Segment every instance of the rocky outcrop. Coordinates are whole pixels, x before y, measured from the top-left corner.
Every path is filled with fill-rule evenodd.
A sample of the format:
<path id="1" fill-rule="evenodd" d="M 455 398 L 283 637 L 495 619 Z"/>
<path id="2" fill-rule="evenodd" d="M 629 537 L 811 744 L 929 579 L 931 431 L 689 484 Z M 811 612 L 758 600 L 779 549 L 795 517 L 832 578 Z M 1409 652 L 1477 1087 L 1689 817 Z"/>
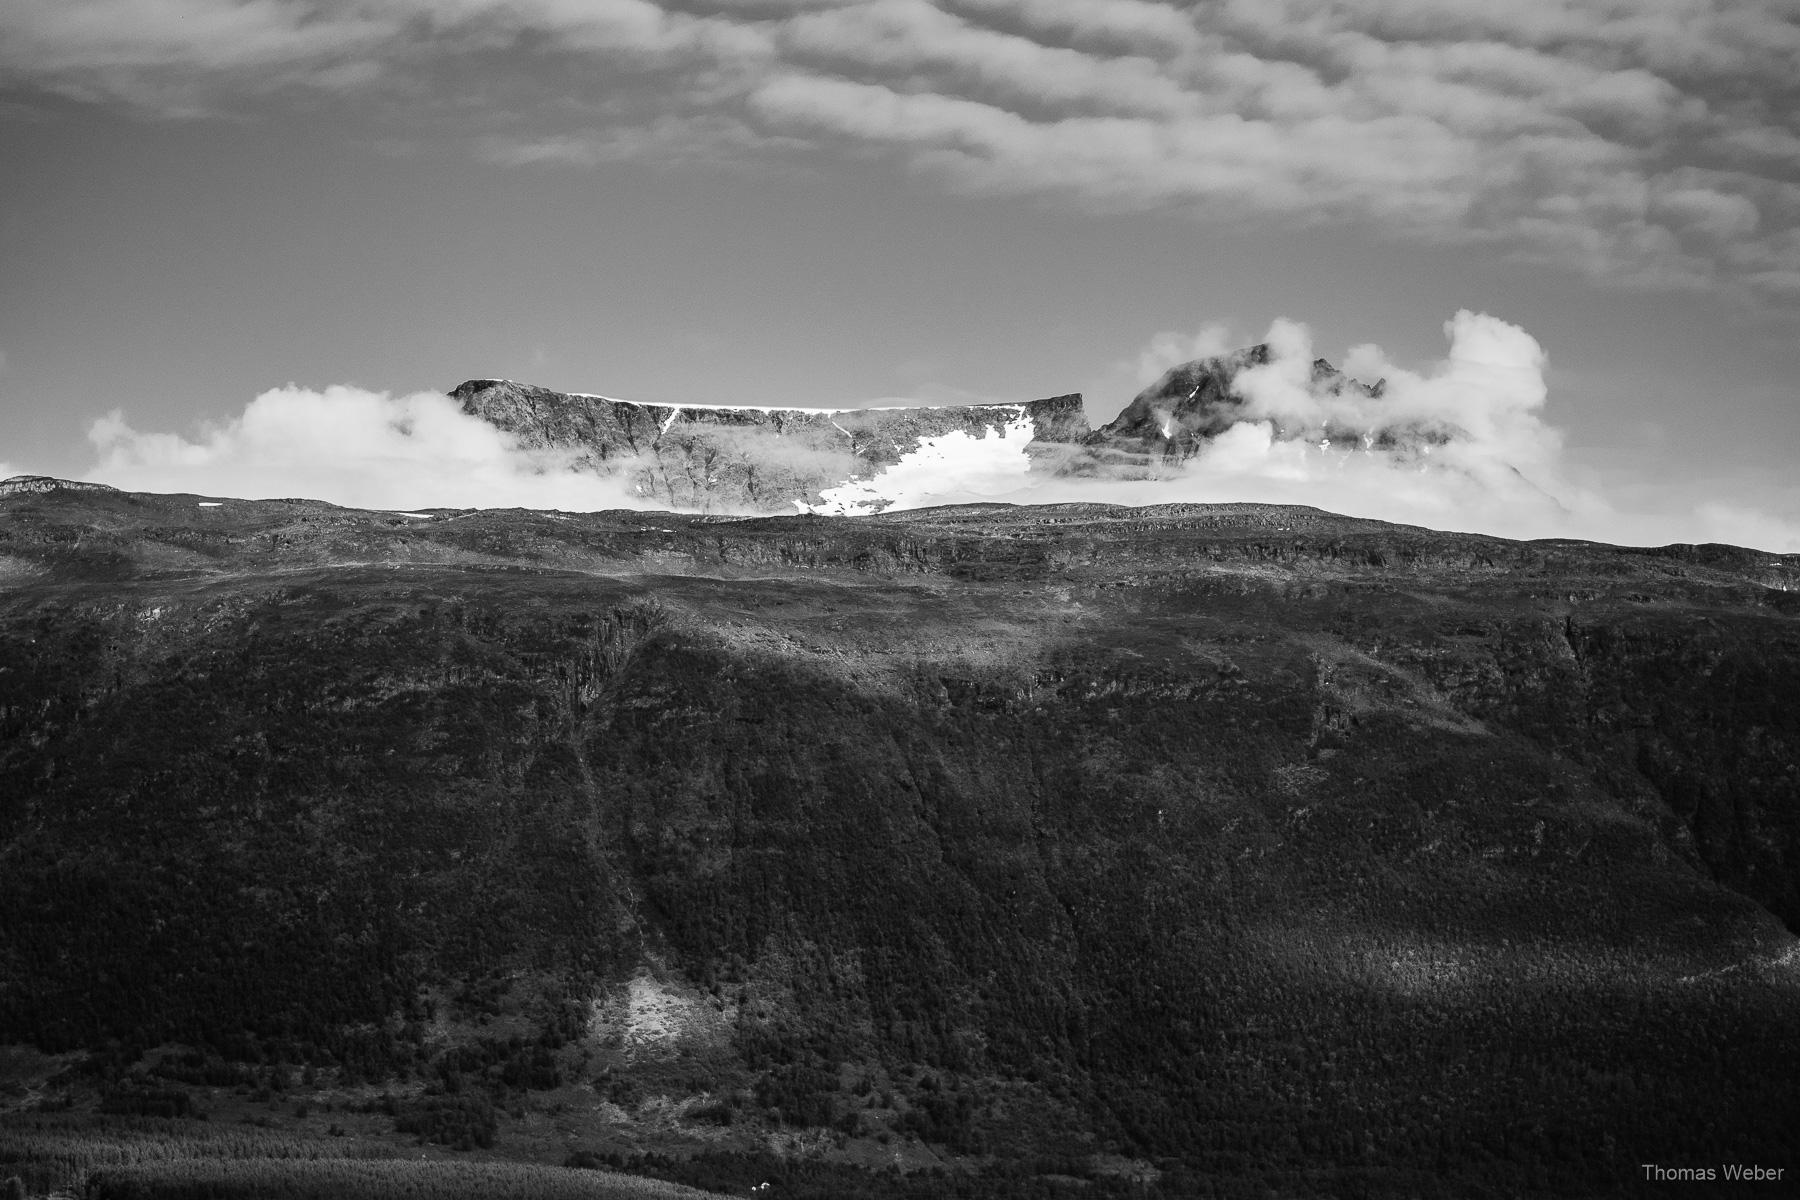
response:
<path id="1" fill-rule="evenodd" d="M 0 481 L 0 497 L 25 494 L 40 494 L 58 491 L 89 492 L 117 492 L 115 488 L 108 485 L 82 481 L 74 481 L 39 475 L 18 475 Z"/>

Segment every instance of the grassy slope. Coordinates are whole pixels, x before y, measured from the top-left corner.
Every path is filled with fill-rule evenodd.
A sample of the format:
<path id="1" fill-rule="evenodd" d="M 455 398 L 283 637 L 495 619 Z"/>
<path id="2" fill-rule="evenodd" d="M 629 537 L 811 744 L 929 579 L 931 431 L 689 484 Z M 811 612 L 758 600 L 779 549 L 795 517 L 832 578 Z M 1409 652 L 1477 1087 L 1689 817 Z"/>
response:
<path id="1" fill-rule="evenodd" d="M 409 1195 L 487 1200 L 701 1200 L 709 1194 L 663 1181 L 605 1171 L 558 1169 L 523 1163 L 448 1161 L 375 1145 L 359 1145 L 253 1128 L 219 1128 L 187 1122 L 146 1120 L 103 1122 L 41 1118 L 18 1119 L 0 1133 L 0 1175 L 16 1175 L 33 1195 L 66 1189 L 106 1200 L 127 1200 L 137 1197 L 269 1200 L 376 1200 Z"/>

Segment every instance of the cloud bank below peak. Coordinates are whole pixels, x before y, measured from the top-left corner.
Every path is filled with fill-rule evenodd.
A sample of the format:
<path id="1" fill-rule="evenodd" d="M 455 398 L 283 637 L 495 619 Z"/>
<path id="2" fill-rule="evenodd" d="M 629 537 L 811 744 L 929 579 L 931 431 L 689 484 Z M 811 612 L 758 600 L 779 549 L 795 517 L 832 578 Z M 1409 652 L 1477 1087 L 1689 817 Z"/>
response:
<path id="1" fill-rule="evenodd" d="M 1487 244 L 1626 285 L 1720 290 L 1782 307 L 1800 301 L 1800 13 L 1796 0 L 1524 0 L 1511 4 L 1235 0 L 1193 9 L 1138 0 L 713 0 L 709 3 L 530 0 L 19 0 L 0 11 L 0 82 L 175 116 L 284 104 L 297 91 L 344 99 L 412 134 L 466 140 L 490 162 L 578 167 L 635 158 L 764 159 L 797 153 L 892 159 L 960 191 L 1044 197 L 1095 210 L 1179 209 L 1206 217 L 1365 224 L 1398 236 Z M 465 87 L 477 60 L 480 100 Z"/>

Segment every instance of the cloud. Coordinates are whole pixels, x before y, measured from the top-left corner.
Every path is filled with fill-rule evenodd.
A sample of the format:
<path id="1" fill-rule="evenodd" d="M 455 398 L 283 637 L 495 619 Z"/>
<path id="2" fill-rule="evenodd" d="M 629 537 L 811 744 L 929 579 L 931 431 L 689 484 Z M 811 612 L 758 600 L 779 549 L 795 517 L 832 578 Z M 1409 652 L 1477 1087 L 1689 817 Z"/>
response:
<path id="1" fill-rule="evenodd" d="M 1103 479 L 1094 486 L 1108 499 L 1137 504 L 1178 501 L 1304 504 L 1336 512 L 1438 528 L 1488 532 L 1517 537 L 1572 536 L 1578 512 L 1595 512 L 1596 498 L 1564 477 L 1561 434 L 1544 420 L 1546 355 L 1538 342 L 1522 329 L 1488 315 L 1462 311 L 1445 324 L 1448 357 L 1420 371 L 1394 363 L 1377 345 L 1356 346 L 1340 358 L 1349 377 L 1377 387 L 1316 376 L 1313 337 L 1304 323 L 1277 318 L 1261 340 L 1270 348 L 1269 362 L 1240 370 L 1231 389 L 1240 399 L 1227 428 L 1203 440 L 1192 457 L 1152 481 Z M 1187 337 L 1162 333 L 1143 351 L 1146 364 L 1158 361 Z M 1191 343 L 1209 353 L 1233 339 L 1210 327 Z"/>
<path id="2" fill-rule="evenodd" d="M 399 32 L 393 16 L 366 15 L 347 5 L 314 18 L 309 6 L 272 0 L 226 3 L 209 0 L 21 0 L 9 5 L 1 27 L 8 35 L 7 66 L 42 76 L 66 72 L 91 72 L 96 78 L 116 69 L 171 67 L 200 72 L 324 62 L 379 45 Z"/>
<path id="3" fill-rule="evenodd" d="M 1449 349 L 1442 360 L 1417 369 L 1395 362 L 1376 345 L 1356 346 L 1340 357 L 1349 377 L 1382 385 L 1375 390 L 1315 377 L 1313 336 L 1304 324 L 1282 317 L 1268 328 L 1269 361 L 1238 373 L 1231 422 L 1202 440 L 1183 463 L 1155 470 L 1090 463 L 1086 474 L 1057 473 L 1068 454 L 1040 454 L 1021 409 L 1001 405 L 986 432 L 922 436 L 872 476 L 834 435 L 819 441 L 768 430 L 679 419 L 671 421 L 667 451 L 624 460 L 561 450 L 530 450 L 436 392 L 397 397 L 350 387 L 273 389 L 258 396 L 237 416 L 191 435 L 136 430 L 119 411 L 94 422 L 89 432 L 99 460 L 87 477 L 128 489 L 265 498 L 295 496 L 373 508 L 520 506 L 584 511 L 671 506 L 715 510 L 747 480 L 758 481 L 742 510 L 852 514 L 984 500 L 1036 504 L 1086 500 L 1141 505 L 1181 501 L 1295 504 L 1407 524 L 1520 538 L 1569 537 L 1624 544 L 1716 541 L 1800 554 L 1800 490 L 1764 489 L 1797 505 L 1787 516 L 1729 495 L 1729 481 L 1625 478 L 1603 483 L 1567 459 L 1562 433 L 1550 422 L 1545 350 L 1526 330 L 1490 315 L 1462 311 L 1444 324 Z M 1144 370 L 1222 351 L 1234 342 L 1220 325 L 1191 333 L 1161 333 L 1119 365 Z M 717 492 L 691 479 L 694 460 L 733 485 Z"/>
<path id="4" fill-rule="evenodd" d="M 1267 335 L 1276 357 L 1269 364 L 1244 371 L 1236 381 L 1251 419 L 1268 419 L 1310 440 L 1349 440 L 1393 446 L 1395 452 L 1438 455 L 1463 470 L 1486 475 L 1550 467 L 1560 448 L 1560 438 L 1540 417 L 1547 393 L 1544 377 L 1545 356 L 1541 346 L 1525 330 L 1492 317 L 1463 310 L 1444 326 L 1451 346 L 1446 360 L 1422 374 L 1391 363 L 1377 345 L 1355 346 L 1344 358 L 1351 377 L 1383 382 L 1379 396 L 1357 389 L 1323 390 L 1312 381 L 1314 356 L 1309 330 L 1297 323 L 1279 319 Z"/>
<path id="5" fill-rule="evenodd" d="M 577 170 L 636 157 L 716 157 L 745 162 L 797 149 L 893 159 L 958 190 L 1046 197 L 1100 211 L 1152 208 L 1295 223 L 1366 222 L 1397 236 L 1478 243 L 1631 286 L 1720 290 L 1768 304 L 1790 305 L 1799 264 L 1784 238 L 1800 225 L 1800 30 L 1794 0 L 1368 0 L 1238 0 L 1198 7 L 1125 0 L 731 0 L 694 8 L 636 0 L 18 0 L 0 9 L 0 83 L 177 115 L 242 110 L 245 96 L 275 103 L 292 88 L 368 100 L 370 119 L 464 140 L 491 162 Z"/>
<path id="6" fill-rule="evenodd" d="M 1800 552 L 1800 512 L 1786 516 L 1718 494 L 1718 481 L 1661 479 L 1608 488 L 1569 461 L 1562 432 L 1548 420 L 1547 354 L 1537 340 L 1516 324 L 1464 310 L 1444 324 L 1449 350 L 1444 360 L 1417 370 L 1398 364 L 1376 345 L 1354 346 L 1338 360 L 1349 378 L 1382 385 L 1376 394 L 1314 378 L 1315 349 L 1307 326 L 1281 317 L 1264 334 L 1272 360 L 1238 373 L 1234 390 L 1244 399 L 1236 421 L 1175 470 L 1153 480 L 1039 481 L 1004 498 L 1023 504 L 1085 498 L 1137 505 L 1172 501 L 1300 503 L 1335 512 L 1429 527 L 1523 538 L 1565 537 L 1626 544 L 1718 541 L 1787 553 Z M 1165 332 L 1144 347 L 1145 362 L 1154 362 L 1190 336 Z M 1194 342 L 1207 348 L 1234 341 L 1210 328 Z"/>
<path id="7" fill-rule="evenodd" d="M 832 66 L 876 71 L 899 79 L 925 79 L 948 91 L 964 86 L 1027 105 L 1042 105 L 1051 111 L 1126 112 L 1177 114 L 1193 109 L 1193 96 L 1147 57 L 1095 55 L 971 24 L 922 0 L 872 0 L 868 3 L 833 8 L 793 19 L 780 33 L 781 44 L 795 57 Z"/>
<path id="8" fill-rule="evenodd" d="M 1800 554 L 1800 521 L 1785 519 L 1757 508 L 1720 501 L 1708 501 L 1697 506 L 1692 523 L 1687 531 L 1695 534 L 1688 540 L 1730 544 L 1765 549 L 1788 554 Z"/>
<path id="9" fill-rule="evenodd" d="M 88 434 L 100 457 L 90 477 L 128 490 L 182 492 L 252 498 L 315 497 L 348 506 L 393 509 L 424 507 L 520 507 L 592 510 L 645 506 L 616 481 L 573 470 L 570 454 L 522 450 L 514 438 L 462 410 L 444 394 L 426 392 L 400 397 L 340 385 L 317 391 L 291 386 L 257 395 L 239 416 L 203 428 L 196 437 L 134 430 L 119 410 L 94 422 Z"/>
<path id="10" fill-rule="evenodd" d="M 1035 34 L 1069 39 L 1072 43 L 1101 50 L 1123 50 L 1167 58 L 1192 49 L 1201 38 L 1191 18 L 1176 6 L 1133 0 L 1111 0 L 1101 5 L 1081 0 L 950 0 L 950 9 L 988 19 L 1012 22 Z"/>
<path id="11" fill-rule="evenodd" d="M 79 99 L 121 102 L 168 116 L 187 117 L 226 112 L 225 96 L 246 91 L 265 93 L 296 85 L 320 91 L 356 90 L 379 75 L 378 57 L 403 34 L 396 16 L 345 5 L 321 13 L 287 0 L 226 3 L 221 0 L 17 0 L 0 9 L 0 82 L 33 85 Z"/>
<path id="12" fill-rule="evenodd" d="M 1140 350 L 1135 359 L 1123 361 L 1117 366 L 1130 369 L 1140 387 L 1158 379 L 1173 367 L 1198 359 L 1219 356 L 1236 347 L 1229 329 L 1224 323 L 1205 323 L 1192 334 L 1165 331 L 1157 334 Z"/>
<path id="13" fill-rule="evenodd" d="M 893 469 L 828 493 L 825 511 L 858 513 L 935 504 L 998 500 L 1023 504 L 1094 501 L 1141 505 L 1175 502 L 1292 504 L 1417 526 L 1522 538 L 1575 538 L 1620 544 L 1719 542 L 1800 554 L 1800 513 L 1784 516 L 1721 494 L 1719 480 L 1631 480 L 1608 488 L 1567 458 L 1562 432 L 1549 422 L 1546 351 L 1525 329 L 1486 314 L 1461 311 L 1444 325 L 1449 350 L 1442 361 L 1415 370 L 1395 362 L 1376 345 L 1353 346 L 1340 360 L 1350 378 L 1382 385 L 1376 390 L 1315 378 L 1313 339 L 1304 323 L 1277 318 L 1262 339 L 1272 350 L 1268 363 L 1239 371 L 1233 391 L 1242 399 L 1230 425 L 1208 437 L 1180 464 L 1147 470 L 1136 464 L 1090 466 L 1080 475 L 1056 475 L 1038 466 L 1023 474 L 1028 457 L 1015 434 L 956 438 L 954 444 L 909 456 Z M 1196 334 L 1162 333 L 1151 339 L 1136 359 L 1140 369 L 1180 366 L 1187 358 L 1215 356 L 1239 341 L 1211 324 Z"/>

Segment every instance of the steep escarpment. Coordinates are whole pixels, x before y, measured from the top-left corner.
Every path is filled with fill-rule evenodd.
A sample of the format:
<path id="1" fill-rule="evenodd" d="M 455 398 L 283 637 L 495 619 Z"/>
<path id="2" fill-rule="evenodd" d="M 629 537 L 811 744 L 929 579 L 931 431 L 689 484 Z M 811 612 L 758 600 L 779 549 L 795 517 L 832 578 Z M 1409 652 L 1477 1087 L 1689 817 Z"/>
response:
<path id="1" fill-rule="evenodd" d="M 841 510 L 821 505 L 823 493 L 933 454 L 933 442 L 946 437 L 1009 438 L 992 453 L 1029 459 L 1028 475 L 1129 480 L 1154 478 L 1179 469 L 1227 430 L 1242 423 L 1268 422 L 1272 438 L 1365 451 L 1440 447 L 1462 431 L 1408 410 L 1338 404 L 1344 400 L 1381 401 L 1386 384 L 1354 381 L 1321 358 L 1294 377 L 1268 344 L 1177 365 L 1134 397 L 1112 422 L 1090 431 L 1079 394 L 1014 405 L 882 408 L 834 411 L 641 404 L 499 380 L 469 380 L 450 392 L 466 411 L 514 435 L 528 448 L 561 452 L 575 468 L 621 477 L 637 496 L 691 510 L 738 514 Z M 1245 389 L 1246 372 L 1273 372 L 1311 398 L 1317 418 L 1270 411 Z M 878 485 L 852 512 L 868 514 L 884 508 Z"/>
<path id="2" fill-rule="evenodd" d="M 505 380 L 470 380 L 449 393 L 466 411 L 518 436 L 526 447 L 566 452 L 575 468 L 621 477 L 636 494 L 650 501 L 697 511 L 791 513 L 820 502 L 823 490 L 874 474 L 944 435 L 987 437 L 1011 430 L 1023 448 L 1029 442 L 1041 455 L 1078 442 L 1090 432 L 1078 394 L 1011 405 L 887 408 L 830 411 L 637 404 L 594 395 L 562 393 Z"/>
<path id="3" fill-rule="evenodd" d="M 1715 546 L 1635 550 L 1442 534 L 1273 505 L 962 507 L 853 519 L 439 511 L 409 518 L 316 505 L 53 491 L 6 498 L 0 553 L 22 567 L 0 599 L 0 1039 L 92 1055 L 61 1094 L 186 1086 L 207 1107 L 206 1077 L 310 1066 L 322 1095 L 384 1086 L 418 1107 L 487 1103 L 563 1151 L 635 1149 L 694 1155 L 692 1170 L 766 1170 L 768 1148 L 836 1172 L 836 1194 L 944 1195 L 944 1179 L 865 1173 L 826 1160 L 950 1164 L 983 1194 L 1199 1195 L 1630 1194 L 1641 1161 L 1781 1160 L 1791 1141 L 1799 962 L 1790 930 L 1800 804 L 1800 560 Z"/>
<path id="4" fill-rule="evenodd" d="M 74 481 L 39 475 L 18 475 L 0 481 L 0 497 L 66 491 L 112 492 L 117 490 L 107 485 L 81 481 Z"/>

